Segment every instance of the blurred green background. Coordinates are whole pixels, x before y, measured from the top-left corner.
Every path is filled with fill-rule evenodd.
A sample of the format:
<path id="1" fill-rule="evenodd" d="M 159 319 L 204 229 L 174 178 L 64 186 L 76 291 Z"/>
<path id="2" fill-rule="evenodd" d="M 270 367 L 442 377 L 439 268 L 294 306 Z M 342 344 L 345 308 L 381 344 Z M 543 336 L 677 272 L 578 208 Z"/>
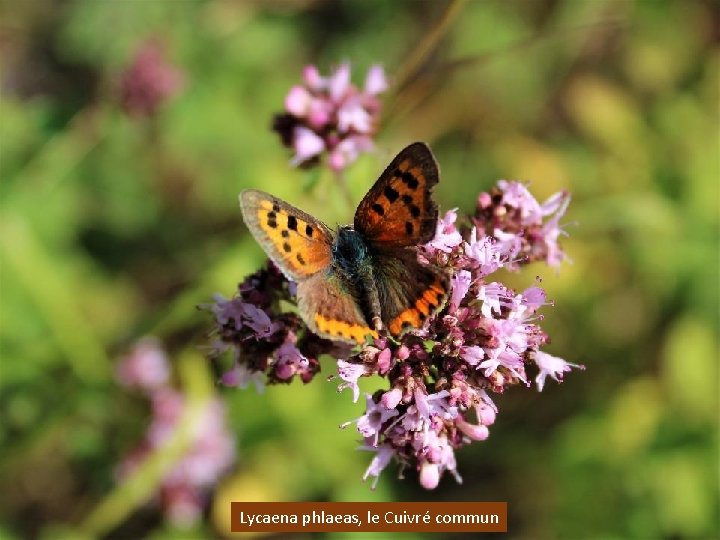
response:
<path id="1" fill-rule="evenodd" d="M 0 13 L 2 84 L 0 111 L 1 218 L 0 538 L 111 537 L 223 537 L 230 500 L 508 500 L 510 538 L 718 538 L 718 109 L 720 17 L 717 3 L 589 0 L 481 1 L 451 4 L 409 1 L 132 2 L 5 0 Z M 324 378 L 335 371 L 330 360 L 313 384 L 272 387 L 264 393 L 220 388 L 202 352 L 211 318 L 194 307 L 218 292 L 231 296 L 238 282 L 261 265 L 264 256 L 243 225 L 237 205 L 237 192 L 248 187 L 264 188 L 333 224 L 351 221 L 352 213 L 330 176 L 294 170 L 269 124 L 306 64 L 317 64 L 323 74 L 343 59 L 352 62 L 354 82 L 361 84 L 368 66 L 376 62 L 407 83 L 387 94 L 377 153 L 363 157 L 348 173 L 350 190 L 358 201 L 396 150 L 415 140 L 429 141 L 443 170 L 437 196 L 442 208 L 472 210 L 475 196 L 501 178 L 528 180 L 539 200 L 565 187 L 573 194 L 564 246 L 572 260 L 557 273 L 539 264 L 502 279 L 523 288 L 540 276 L 556 307 L 545 308 L 543 325 L 553 340 L 547 352 L 587 366 L 587 371 L 568 374 L 562 386 L 550 381 L 543 393 L 518 387 L 497 398 L 500 414 L 489 439 L 457 452 L 463 486 L 446 477 L 435 492 L 423 492 L 413 472 L 398 481 L 394 465 L 386 469 L 375 492 L 360 480 L 371 455 L 356 451 L 356 432 L 336 427 L 364 412 Z M 153 507 L 115 486 L 114 467 L 142 438 L 150 417 L 147 401 L 114 382 L 113 365 L 144 334 L 160 338 L 172 356 L 178 387 L 202 397 L 220 393 L 238 449 L 237 464 L 215 488 L 205 518 L 188 530 L 176 529 Z M 151 118 L 128 117 L 119 106 L 118 81 L 139 47 L 150 38 L 162 42 L 168 63 L 183 73 L 184 87 Z M 147 474 L 143 489 L 152 492 L 158 475 Z"/>

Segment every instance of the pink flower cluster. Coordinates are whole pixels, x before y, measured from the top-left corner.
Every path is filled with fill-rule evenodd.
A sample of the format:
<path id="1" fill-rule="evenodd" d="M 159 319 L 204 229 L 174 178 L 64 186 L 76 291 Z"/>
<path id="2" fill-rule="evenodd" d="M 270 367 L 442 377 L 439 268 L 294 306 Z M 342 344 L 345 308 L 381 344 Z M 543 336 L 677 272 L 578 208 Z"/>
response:
<path id="1" fill-rule="evenodd" d="M 181 71 L 169 64 L 159 43 L 151 40 L 141 45 L 137 51 L 130 65 L 126 68 L 121 77 L 120 88 L 120 99 L 122 107 L 129 116 L 136 117 L 149 117 L 154 115 L 162 104 L 180 91 L 184 84 L 184 77 Z"/>
<path id="2" fill-rule="evenodd" d="M 229 351 L 232 357 L 232 367 L 221 377 L 221 383 L 227 386 L 245 388 L 251 380 L 260 392 L 265 384 L 290 383 L 296 375 L 306 384 L 320 371 L 318 356 L 339 350 L 332 343 L 309 332 L 299 316 L 283 307 L 286 303 L 295 303 L 295 285 L 287 280 L 271 261 L 267 267 L 246 278 L 238 287 L 238 294 L 230 300 L 216 294 L 215 302 L 204 307 L 212 312 L 215 318 L 216 328 L 211 346 L 211 356 L 216 357 Z"/>
<path id="3" fill-rule="evenodd" d="M 304 84 L 292 87 L 285 99 L 285 113 L 275 115 L 273 128 L 280 136 L 284 145 L 293 149 L 295 154 L 291 162 L 294 166 L 308 166 L 318 163 L 322 154 L 327 154 L 328 165 L 334 172 L 339 172 L 356 160 L 360 153 L 372 150 L 373 146 L 372 138 L 377 129 L 381 104 L 377 96 L 388 88 L 382 67 L 373 66 L 369 69 L 362 92 L 350 82 L 350 65 L 344 62 L 329 77 L 321 77 L 316 66 L 306 66 L 303 74 Z"/>
<path id="4" fill-rule="evenodd" d="M 548 376 L 559 382 L 569 369 L 582 367 L 539 350 L 550 340 L 540 326 L 539 309 L 550 304 L 543 290 L 535 285 L 519 293 L 488 277 L 501 268 L 516 270 L 530 262 L 543 261 L 555 267 L 566 257 L 557 241 L 564 233 L 558 223 L 569 203 L 568 193 L 559 193 L 540 205 L 521 183 L 501 181 L 491 192 L 479 195 L 475 213 L 458 223 L 457 211 L 449 211 L 438 223 L 434 239 L 417 249 L 419 260 L 445 269 L 451 277 L 451 292 L 444 308 L 421 328 L 405 334 L 397 341 L 383 336 L 355 353 L 315 336 L 294 313 L 282 310 L 283 304 L 295 302 L 294 288 L 272 264 L 246 279 L 239 287 L 238 295 L 229 301 L 219 297 L 210 308 L 216 320 L 215 354 L 231 350 L 234 366 L 221 378 L 225 384 L 244 386 L 252 379 L 257 384 L 287 382 L 297 374 L 306 383 L 319 371 L 318 355 L 327 353 L 337 358 L 339 390 L 350 388 L 355 402 L 360 398 L 359 377 L 378 375 L 388 381 L 387 388 L 365 396 L 366 412 L 353 422 L 364 441 L 362 448 L 375 453 L 364 476 L 377 478 L 394 457 L 403 468 L 417 469 L 421 485 L 428 489 L 435 488 L 446 471 L 460 481 L 454 450 L 472 441 L 486 439 L 498 411 L 490 395 L 504 392 L 508 387 L 520 384 L 530 387 L 532 378 L 541 391 Z"/>
<path id="5" fill-rule="evenodd" d="M 364 477 L 377 477 L 394 457 L 402 467 L 418 469 L 420 485 L 428 489 L 435 488 L 446 470 L 459 481 L 454 450 L 474 440 L 485 440 L 498 411 L 490 396 L 516 384 L 531 385 L 527 369 L 534 369 L 537 388 L 542 391 L 546 377 L 561 381 L 564 372 L 578 366 L 538 350 L 550 340 L 539 324 L 538 309 L 548 304 L 544 291 L 535 285 L 519 293 L 487 277 L 500 268 L 514 269 L 533 260 L 543 260 L 554 266 L 565 257 L 556 241 L 560 233 L 558 222 L 569 202 L 568 194 L 560 193 L 541 206 L 520 183 L 501 181 L 493 192 L 480 194 L 476 215 L 469 218 L 470 229 L 458 230 L 456 211 L 450 211 L 438 223 L 435 238 L 418 250 L 420 259 L 446 268 L 451 274 L 451 294 L 446 306 L 421 329 L 405 334 L 397 341 L 381 338 L 346 361 L 338 359 L 339 389 L 352 388 L 355 401 L 359 396 L 358 378 L 377 374 L 388 379 L 389 387 L 366 396 L 366 413 L 354 421 L 364 440 L 363 448 L 375 453 Z"/>
<path id="6" fill-rule="evenodd" d="M 503 245 L 509 259 L 508 267 L 513 270 L 517 269 L 519 264 L 536 261 L 545 261 L 549 266 L 557 267 L 567 256 L 560 248 L 558 243 L 559 237 L 567 234 L 559 227 L 559 220 L 564 214 L 570 201 L 569 193 L 560 191 L 540 204 L 522 183 L 514 181 L 500 180 L 495 188 L 489 192 L 480 193 L 477 203 L 477 214 L 472 220 L 479 230 Z"/>
<path id="7" fill-rule="evenodd" d="M 163 478 L 157 493 L 157 499 L 169 520 L 180 526 L 186 526 L 198 521 L 206 504 L 206 493 L 235 460 L 235 443 L 225 424 L 225 408 L 220 400 L 212 399 L 190 430 L 191 445 L 186 453 Z M 167 355 L 156 340 L 147 338 L 140 341 L 128 355 L 119 362 L 116 373 L 118 381 L 125 387 L 138 389 L 146 394 L 151 403 L 152 419 L 142 443 L 125 457 L 118 468 L 118 477 L 122 479 L 128 477 L 153 453 L 164 446 L 176 429 L 185 406 L 185 400 L 182 394 L 169 385 L 170 371 Z"/>

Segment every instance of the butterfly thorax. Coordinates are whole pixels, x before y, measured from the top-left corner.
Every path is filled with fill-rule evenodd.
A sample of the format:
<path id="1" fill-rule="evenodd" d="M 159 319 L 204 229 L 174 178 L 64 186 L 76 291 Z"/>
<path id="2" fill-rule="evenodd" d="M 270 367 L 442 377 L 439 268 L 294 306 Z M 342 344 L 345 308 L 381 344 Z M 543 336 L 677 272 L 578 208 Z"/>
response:
<path id="1" fill-rule="evenodd" d="M 381 319 L 379 297 L 373 274 L 373 254 L 367 243 L 359 232 L 348 226 L 344 226 L 338 229 L 332 248 L 333 260 L 333 266 L 345 287 L 356 299 L 368 323 Z"/>
<path id="2" fill-rule="evenodd" d="M 336 237 L 332 247 L 333 260 L 333 264 L 338 272 L 347 280 L 351 282 L 356 282 L 361 279 L 363 274 L 371 271 L 371 254 L 368 246 L 360 234 L 349 226 L 345 226 L 338 229 Z"/>

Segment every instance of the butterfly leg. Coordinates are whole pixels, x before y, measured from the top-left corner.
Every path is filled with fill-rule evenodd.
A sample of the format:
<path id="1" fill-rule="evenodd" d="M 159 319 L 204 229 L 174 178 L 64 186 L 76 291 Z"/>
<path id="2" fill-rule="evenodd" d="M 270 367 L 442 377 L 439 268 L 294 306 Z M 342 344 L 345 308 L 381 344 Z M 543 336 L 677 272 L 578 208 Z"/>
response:
<path id="1" fill-rule="evenodd" d="M 370 324 L 373 329 L 378 332 L 381 332 L 384 328 L 381 316 L 382 313 L 378 290 L 373 277 L 371 273 L 361 273 L 361 280 L 364 288 L 365 298 L 369 312 Z"/>

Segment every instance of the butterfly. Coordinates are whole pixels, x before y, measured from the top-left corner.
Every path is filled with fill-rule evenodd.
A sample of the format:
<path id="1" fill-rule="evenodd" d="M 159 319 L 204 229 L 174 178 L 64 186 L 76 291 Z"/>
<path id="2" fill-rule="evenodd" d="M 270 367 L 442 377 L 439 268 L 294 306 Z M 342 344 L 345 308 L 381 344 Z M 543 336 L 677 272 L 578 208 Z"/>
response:
<path id="1" fill-rule="evenodd" d="M 269 257 L 288 278 L 296 282 L 299 314 L 312 332 L 332 340 L 360 344 L 369 336 L 375 337 L 386 332 L 396 337 L 408 329 L 421 327 L 426 320 L 441 309 L 448 295 L 448 278 L 441 270 L 418 263 L 415 246 L 427 242 L 435 235 L 439 209 L 432 198 L 432 190 L 439 180 L 438 166 L 429 147 L 418 141 L 403 149 L 390 163 L 357 207 L 352 226 L 341 226 L 334 233 L 318 219 L 267 193 L 256 190 L 244 190 L 239 196 L 242 215 L 250 231 Z"/>

